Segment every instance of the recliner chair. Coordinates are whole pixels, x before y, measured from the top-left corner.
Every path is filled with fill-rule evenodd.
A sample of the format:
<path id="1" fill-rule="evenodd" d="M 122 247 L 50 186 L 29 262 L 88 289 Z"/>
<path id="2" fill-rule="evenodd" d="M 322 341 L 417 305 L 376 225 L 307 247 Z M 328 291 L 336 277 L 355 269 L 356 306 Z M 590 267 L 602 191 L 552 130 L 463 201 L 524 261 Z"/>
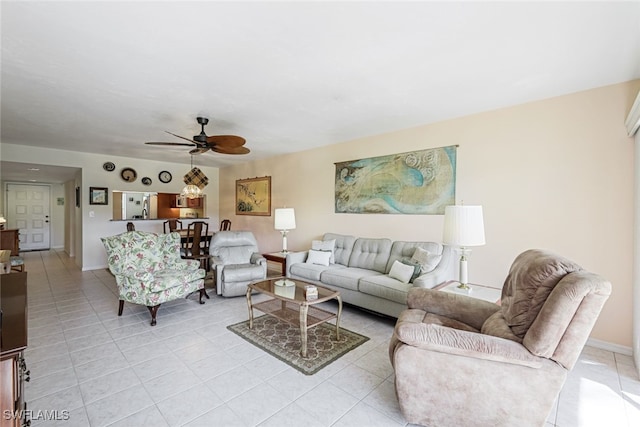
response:
<path id="1" fill-rule="evenodd" d="M 427 426 L 543 426 L 564 383 L 580 354 L 600 312 L 611 292 L 611 284 L 600 276 L 583 270 L 580 266 L 566 259 L 542 250 L 527 250 L 516 258 L 505 281 L 500 305 L 462 295 L 421 288 L 410 289 L 408 296 L 408 308 L 399 316 L 389 348 L 391 362 L 394 367 L 396 392 L 402 413 L 408 422 Z"/>
<path id="2" fill-rule="evenodd" d="M 221 231 L 214 234 L 210 243 L 210 268 L 215 277 L 217 294 L 226 297 L 242 296 L 246 294 L 248 284 L 266 278 L 267 270 L 267 260 L 259 253 L 257 242 L 253 234 L 249 231 Z"/>

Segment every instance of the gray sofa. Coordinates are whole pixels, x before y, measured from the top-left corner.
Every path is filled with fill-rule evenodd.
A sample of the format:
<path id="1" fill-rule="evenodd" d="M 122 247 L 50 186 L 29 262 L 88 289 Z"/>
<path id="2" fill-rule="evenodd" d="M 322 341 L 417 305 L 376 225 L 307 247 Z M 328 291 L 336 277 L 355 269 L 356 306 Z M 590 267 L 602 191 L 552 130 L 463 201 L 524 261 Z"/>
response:
<path id="1" fill-rule="evenodd" d="M 288 278 L 302 280 L 339 291 L 344 302 L 372 311 L 397 318 L 406 307 L 408 290 L 414 287 L 431 288 L 445 281 L 452 279 L 453 257 L 451 249 L 437 242 L 417 242 L 395 241 L 385 238 L 364 238 L 331 233 L 323 235 L 323 242 L 335 241 L 332 259 L 328 266 L 307 262 L 309 251 L 288 253 L 286 262 Z M 405 262 L 414 255 L 418 247 L 430 253 L 435 264 L 433 269 L 416 277 L 409 283 L 405 283 L 389 275 L 395 261 Z"/>

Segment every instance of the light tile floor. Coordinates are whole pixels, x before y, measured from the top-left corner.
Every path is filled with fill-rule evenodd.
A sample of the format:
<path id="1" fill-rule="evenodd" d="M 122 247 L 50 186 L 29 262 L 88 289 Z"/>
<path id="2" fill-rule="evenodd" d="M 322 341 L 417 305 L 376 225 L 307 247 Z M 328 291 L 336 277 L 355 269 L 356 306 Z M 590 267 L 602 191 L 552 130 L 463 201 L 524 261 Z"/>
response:
<path id="1" fill-rule="evenodd" d="M 378 317 L 350 307 L 345 307 L 342 326 L 368 336 L 369 341 L 312 376 L 306 376 L 258 349 L 227 330 L 225 326 L 248 318 L 245 298 L 219 299 L 210 288 L 211 299 L 199 306 L 196 296 L 163 305 L 159 310 L 157 326 L 151 328 L 149 312 L 143 307 L 126 303 L 123 317 L 117 317 L 117 294 L 114 279 L 107 270 L 81 272 L 62 251 L 24 253 L 28 273 L 29 339 L 26 359 L 32 378 L 25 388 L 28 404 L 36 418 L 31 425 L 92 426 L 308 426 L 403 426 L 407 424 L 400 413 L 393 386 L 393 371 L 388 359 L 387 346 L 395 322 L 391 319 Z M 547 426 L 640 426 L 640 385 L 631 357 L 586 346 L 548 419 Z M 47 417 L 69 418 L 65 420 L 47 421 Z"/>

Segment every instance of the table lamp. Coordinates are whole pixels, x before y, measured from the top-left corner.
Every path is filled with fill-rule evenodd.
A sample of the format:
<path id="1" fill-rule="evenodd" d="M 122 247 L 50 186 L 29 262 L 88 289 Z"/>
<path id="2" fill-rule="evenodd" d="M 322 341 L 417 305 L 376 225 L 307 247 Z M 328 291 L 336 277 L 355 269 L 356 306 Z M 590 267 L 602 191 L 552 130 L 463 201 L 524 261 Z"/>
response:
<path id="1" fill-rule="evenodd" d="M 283 241 L 283 246 L 282 253 L 288 253 L 287 246 L 287 235 L 288 231 L 296 228 L 295 213 L 293 208 L 276 208 L 275 211 L 275 221 L 274 228 L 282 233 Z"/>
<path id="2" fill-rule="evenodd" d="M 467 256 L 470 252 L 469 246 L 480 246 L 485 244 L 485 239 L 482 206 L 475 206 L 455 205 L 445 207 L 445 218 L 444 223 L 443 244 L 451 246 L 458 247 L 460 252 L 459 269 L 459 283 L 458 288 L 466 290 L 470 290 L 468 283 Z"/>
<path id="3" fill-rule="evenodd" d="M 4 217 L 4 214 L 0 214 L 0 230 L 3 230 L 5 228 L 6 220 Z"/>

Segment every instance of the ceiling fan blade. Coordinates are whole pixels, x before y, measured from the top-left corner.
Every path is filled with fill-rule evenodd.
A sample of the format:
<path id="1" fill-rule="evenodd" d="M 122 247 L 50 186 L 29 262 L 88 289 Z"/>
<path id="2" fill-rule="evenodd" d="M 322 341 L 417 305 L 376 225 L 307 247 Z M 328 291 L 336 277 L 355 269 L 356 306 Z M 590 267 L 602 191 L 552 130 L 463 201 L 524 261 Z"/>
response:
<path id="1" fill-rule="evenodd" d="M 165 142 L 145 142 L 145 144 L 150 145 L 160 145 L 179 146 L 194 146 L 197 145 L 193 143 L 189 144 L 185 143 Z"/>
<path id="2" fill-rule="evenodd" d="M 246 140 L 240 136 L 230 135 L 215 135 L 207 137 L 207 143 L 210 145 L 229 147 L 239 147 L 245 144 Z"/>
<path id="3" fill-rule="evenodd" d="M 218 153 L 225 154 L 240 155 L 244 154 L 248 154 L 250 151 L 248 148 L 240 146 L 241 147 L 227 147 L 213 146 L 215 147 L 211 147 L 211 150 Z"/>
<path id="4" fill-rule="evenodd" d="M 197 154 L 201 154 L 207 151 L 209 151 L 209 147 L 198 147 L 189 151 L 189 154 L 193 155 Z"/>
<path id="5" fill-rule="evenodd" d="M 178 135 L 168 131 L 165 131 L 165 132 L 178 138 L 186 140 L 195 144 L 196 142 L 191 139 Z"/>

